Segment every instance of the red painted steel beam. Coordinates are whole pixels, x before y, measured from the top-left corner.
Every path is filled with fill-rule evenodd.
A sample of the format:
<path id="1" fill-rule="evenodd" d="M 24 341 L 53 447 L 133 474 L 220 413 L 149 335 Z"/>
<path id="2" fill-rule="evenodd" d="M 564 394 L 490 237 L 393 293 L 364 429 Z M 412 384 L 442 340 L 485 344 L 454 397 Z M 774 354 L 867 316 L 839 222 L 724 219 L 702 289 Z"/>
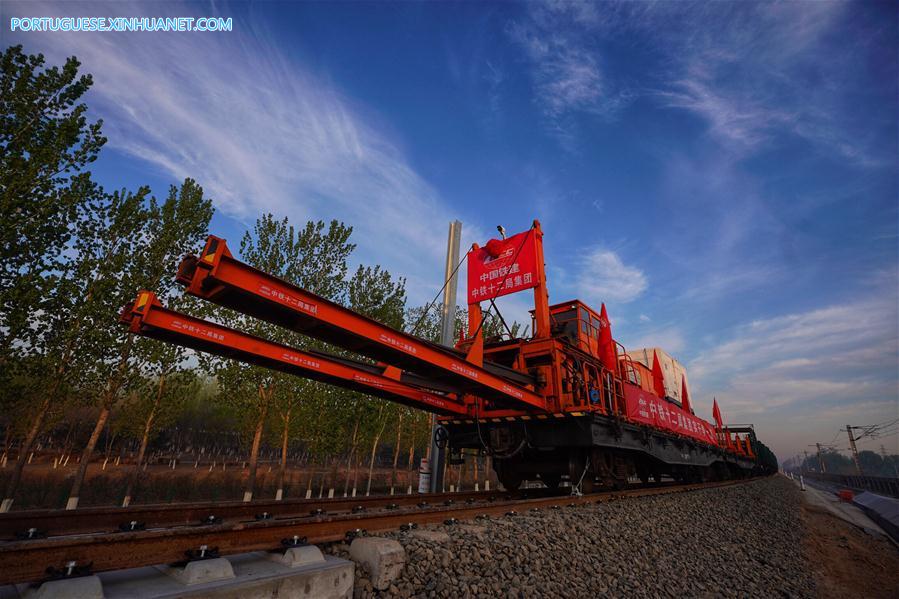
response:
<path id="1" fill-rule="evenodd" d="M 201 319 L 185 315 L 163 307 L 153 292 L 141 291 L 134 303 L 123 312 L 120 320 L 128 325 L 131 331 L 140 335 L 229 358 L 376 396 L 442 415 L 468 415 L 464 405 L 454 397 L 442 395 L 414 387 L 393 379 L 349 365 L 346 360 L 332 359 L 320 353 L 309 353 L 263 339 Z"/>
<path id="2" fill-rule="evenodd" d="M 261 271 L 237 260 L 229 253 L 225 240 L 210 235 L 200 258 L 186 257 L 179 268 L 178 281 L 187 286 L 188 293 L 220 305 L 430 378 L 437 382 L 451 385 L 459 391 L 499 402 L 505 407 L 548 411 L 546 399 L 534 391 L 512 382 L 486 368 L 474 365 L 452 352 L 409 334 L 394 329 Z"/>

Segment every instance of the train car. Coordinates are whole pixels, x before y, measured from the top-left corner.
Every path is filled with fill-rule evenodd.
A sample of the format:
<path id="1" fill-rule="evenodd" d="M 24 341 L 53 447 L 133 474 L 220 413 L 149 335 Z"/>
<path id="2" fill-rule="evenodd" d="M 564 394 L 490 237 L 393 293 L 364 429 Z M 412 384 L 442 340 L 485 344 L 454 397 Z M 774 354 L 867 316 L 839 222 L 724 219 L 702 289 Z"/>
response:
<path id="1" fill-rule="evenodd" d="M 473 245 L 468 254 L 468 330 L 451 349 L 389 327 L 239 261 L 230 253 L 225 240 L 210 235 L 201 255 L 185 257 L 176 276 L 189 294 L 359 354 L 367 359 L 303 351 L 166 309 L 151 291 L 143 291 L 120 318 L 135 333 L 381 397 L 435 413 L 439 416 L 438 445 L 447 448 L 454 463 L 474 452 L 489 455 L 500 481 L 507 489 L 516 489 L 525 481 L 538 480 L 550 488 L 565 482 L 586 493 L 600 486 L 622 487 L 630 477 L 659 481 L 664 475 L 684 482 L 776 471 L 776 459 L 758 440 L 752 427 L 727 428 L 715 403 L 713 424 L 695 415 L 691 405 L 685 371 L 673 359 L 664 366 L 657 349 L 636 359 L 614 340 L 604 304 L 598 312 L 579 300 L 550 304 L 543 255 L 543 231 L 536 220 L 530 229 L 514 236 Z M 504 295 L 533 290 L 532 333 L 529 337 L 484 339 L 482 304 Z"/>
<path id="2" fill-rule="evenodd" d="M 531 230 L 504 240 L 492 240 L 483 248 L 475 247 L 468 256 L 470 335 L 459 343 L 459 349 L 529 375 L 551 408 L 546 415 L 506 409 L 499 402 L 477 401 L 475 418 L 445 418 L 446 438 L 454 462 L 460 460 L 467 449 L 492 455 L 494 467 L 503 486 L 516 490 L 524 480 L 539 480 L 553 488 L 566 479 L 586 492 L 598 486 L 623 486 L 631 476 L 646 482 L 666 476 L 685 481 L 744 476 L 759 470 L 758 451 L 760 446 L 752 430 L 740 434 L 726 429 L 720 420 L 714 425 L 696 416 L 690 406 L 685 371 L 669 355 L 655 351 L 637 360 L 613 339 L 605 304 L 598 312 L 577 299 L 549 305 L 542 254 L 542 232 L 537 221 Z M 527 282 L 518 283 L 515 273 L 533 273 L 528 286 L 534 288 L 535 308 L 531 313 L 533 336 L 527 339 L 485 340 L 479 337 L 480 304 L 487 293 L 487 299 L 522 290 Z M 669 381 L 664 380 L 663 359 L 668 358 Z M 488 284 L 500 281 L 493 290 Z"/>

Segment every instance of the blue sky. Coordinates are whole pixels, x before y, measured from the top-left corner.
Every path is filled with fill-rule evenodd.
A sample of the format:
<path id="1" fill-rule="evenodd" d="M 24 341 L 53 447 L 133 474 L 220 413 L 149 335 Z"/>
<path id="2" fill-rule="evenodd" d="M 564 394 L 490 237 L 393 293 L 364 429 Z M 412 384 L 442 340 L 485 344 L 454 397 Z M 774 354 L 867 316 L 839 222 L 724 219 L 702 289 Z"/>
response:
<path id="1" fill-rule="evenodd" d="M 217 203 L 213 232 L 235 241 L 262 210 L 302 220 L 339 218 L 355 226 L 356 258 L 407 277 L 410 297 L 417 304 L 429 300 L 440 286 L 447 221 L 462 220 L 465 243 L 486 241 L 499 223 L 516 233 L 538 217 L 544 225 L 552 301 L 578 297 L 595 306 L 606 301 L 616 337 L 629 347 L 662 345 L 688 366 L 697 412 L 709 417 L 714 395 L 728 421 L 753 422 L 781 459 L 833 438 L 840 426 L 871 424 L 899 417 L 899 238 L 897 18 L 895 4 L 820 2 L 784 3 L 400 3 L 117 4 L 3 2 L 3 41 L 46 54 L 53 63 L 76 54 L 96 82 L 87 100 L 110 140 L 93 172 L 109 188 L 150 184 L 158 194 L 187 175 L 197 179 Z M 232 16 L 232 33 L 9 33 L 10 16 L 176 16 Z M 501 303 L 509 315 L 522 319 L 531 299 L 522 293 Z M 861 446 L 899 451 L 896 435 Z"/>

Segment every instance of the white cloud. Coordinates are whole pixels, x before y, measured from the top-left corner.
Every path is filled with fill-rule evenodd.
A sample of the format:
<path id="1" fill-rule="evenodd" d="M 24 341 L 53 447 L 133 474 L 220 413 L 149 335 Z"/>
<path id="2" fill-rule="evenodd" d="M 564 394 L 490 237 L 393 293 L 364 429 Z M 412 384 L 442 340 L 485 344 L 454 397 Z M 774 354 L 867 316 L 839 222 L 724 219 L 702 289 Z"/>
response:
<path id="1" fill-rule="evenodd" d="M 659 74 L 661 85 L 656 94 L 664 106 L 688 111 L 706 121 L 710 135 L 728 152 L 741 157 L 769 145 L 779 136 L 789 135 L 806 140 L 818 150 L 866 167 L 883 165 L 884 161 L 871 155 L 867 145 L 871 134 L 844 102 L 844 94 L 857 70 L 857 46 L 821 61 L 836 26 L 845 25 L 843 15 L 847 5 L 837 2 L 800 3 L 718 5 L 712 10 L 681 10 L 671 13 L 665 5 L 649 19 L 644 11 L 641 15 L 643 27 L 650 27 L 665 19 L 681 21 L 680 26 L 671 28 L 659 37 L 659 45 L 672 57 L 665 62 L 667 69 Z M 809 72 L 821 79 L 815 85 L 807 85 Z M 681 35 L 684 30 L 703 31 L 701 35 Z"/>
<path id="2" fill-rule="evenodd" d="M 613 251 L 601 248 L 597 248 L 587 254 L 576 280 L 575 284 L 578 291 L 588 303 L 597 303 L 609 301 L 626 302 L 631 301 L 641 295 L 646 289 L 648 284 L 645 274 L 638 268 L 624 264 L 618 254 Z"/>
<path id="3" fill-rule="evenodd" d="M 40 48 L 54 64 L 71 54 L 82 62 L 82 72 L 94 73 L 94 85 L 86 102 L 103 120 L 110 147 L 145 160 L 176 180 L 188 176 L 198 179 L 221 211 L 249 223 L 265 210 L 299 223 L 309 218 L 339 219 L 354 226 L 353 240 L 359 245 L 359 258 L 384 264 L 397 274 L 408 276 L 412 293 L 423 298 L 440 286 L 447 222 L 454 216 L 432 187 L 413 170 L 395 141 L 378 124 L 378 116 L 343 95 L 326 77 L 313 73 L 285 57 L 259 24 L 237 18 L 238 28 L 231 34 L 54 33 L 40 37 Z M 78 13 L 78 5 L 54 6 L 29 5 L 29 13 L 52 15 L 61 10 Z M 115 5 L 111 12 L 141 15 L 148 10 L 140 5 Z M 190 13 L 189 7 L 167 4 L 150 12 Z M 476 232 L 468 225 L 467 235 Z"/>
<path id="4" fill-rule="evenodd" d="M 749 322 L 737 328 L 731 338 L 704 352 L 691 362 L 689 369 L 696 395 L 709 405 L 711 396 L 716 396 L 730 421 L 749 421 L 755 423 L 763 439 L 770 438 L 784 458 L 809 443 L 824 442 L 821 431 L 834 432 L 847 424 L 875 423 L 899 413 L 899 311 L 895 291 L 888 290 L 864 300 Z"/>
<path id="5" fill-rule="evenodd" d="M 726 147 L 736 144 L 742 149 L 750 149 L 756 147 L 768 139 L 774 133 L 794 124 L 796 116 L 769 105 L 762 99 L 743 94 L 715 84 L 710 77 L 694 73 L 692 77 L 686 77 L 669 83 L 671 91 L 662 92 L 658 95 L 665 99 L 669 107 L 685 109 L 694 112 L 708 123 L 710 134 Z"/>
<path id="6" fill-rule="evenodd" d="M 666 107 L 690 112 L 704 121 L 720 148 L 741 158 L 785 134 L 806 140 L 818 150 L 866 167 L 882 166 L 887 162 L 870 150 L 871 127 L 853 113 L 854 100 L 845 101 L 848 84 L 857 71 L 864 42 L 855 42 L 822 64 L 823 45 L 831 43 L 836 26 L 845 26 L 845 2 L 692 5 L 667 2 L 548 2 L 530 2 L 527 18 L 512 23 L 507 30 L 531 64 L 535 98 L 548 119 L 549 127 L 566 146 L 572 143 L 575 127 L 570 117 L 575 114 L 611 115 L 643 93 Z M 659 55 L 659 61 L 648 60 L 638 75 L 622 76 L 619 69 L 602 62 L 601 46 L 622 42 Z M 808 73 L 813 73 L 821 80 L 809 86 Z"/>
<path id="7" fill-rule="evenodd" d="M 630 92 L 615 89 L 607 82 L 599 63 L 599 55 L 591 40 L 591 32 L 602 20 L 594 5 L 586 2 L 533 2 L 528 5 L 529 11 L 525 19 L 511 23 L 507 29 L 509 36 L 522 50 L 531 67 L 535 99 L 545 116 L 550 133 L 557 137 L 564 147 L 571 149 L 575 137 L 572 116 L 581 113 L 607 117 L 612 115 L 631 100 Z"/>

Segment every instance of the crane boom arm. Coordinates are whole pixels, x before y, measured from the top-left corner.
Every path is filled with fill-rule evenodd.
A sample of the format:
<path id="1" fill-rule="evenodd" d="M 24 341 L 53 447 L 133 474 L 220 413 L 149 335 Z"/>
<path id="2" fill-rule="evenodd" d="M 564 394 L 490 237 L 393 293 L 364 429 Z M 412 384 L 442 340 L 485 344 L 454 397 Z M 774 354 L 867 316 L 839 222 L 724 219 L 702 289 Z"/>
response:
<path id="1" fill-rule="evenodd" d="M 133 333 L 225 357 L 376 396 L 442 415 L 468 415 L 464 406 L 454 395 L 446 395 L 415 387 L 377 372 L 377 366 L 363 364 L 353 365 L 351 361 L 317 352 L 306 352 L 284 345 L 276 343 L 201 319 L 189 316 L 163 307 L 153 292 L 141 291 L 134 303 L 123 312 L 120 319 Z"/>
<path id="2" fill-rule="evenodd" d="M 534 391 L 514 382 L 512 377 L 527 377 L 526 373 L 511 371 L 507 377 L 467 361 L 454 352 L 380 323 L 239 261 L 232 256 L 224 240 L 210 235 L 200 257 L 186 257 L 179 268 L 178 281 L 187 286 L 187 292 L 200 298 L 366 356 L 421 375 L 438 384 L 449 385 L 459 391 L 496 401 L 505 406 L 529 410 L 548 411 L 546 399 Z"/>

